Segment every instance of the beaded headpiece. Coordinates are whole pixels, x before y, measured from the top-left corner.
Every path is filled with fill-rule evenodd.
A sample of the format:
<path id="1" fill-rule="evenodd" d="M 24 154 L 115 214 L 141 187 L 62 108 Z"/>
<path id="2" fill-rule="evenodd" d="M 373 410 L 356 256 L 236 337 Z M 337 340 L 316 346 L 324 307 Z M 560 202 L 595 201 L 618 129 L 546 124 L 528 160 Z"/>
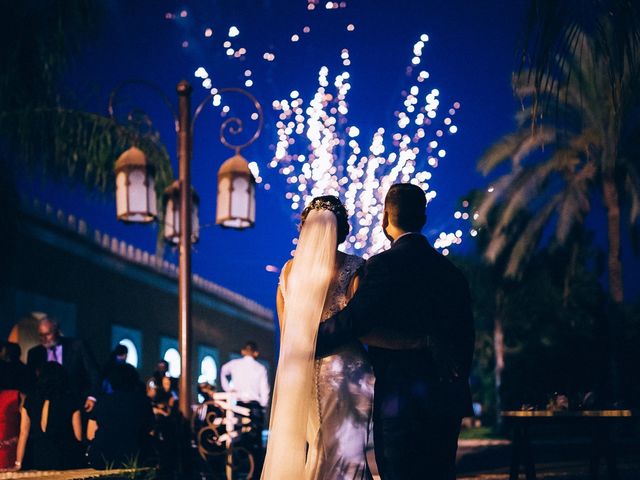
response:
<path id="1" fill-rule="evenodd" d="M 301 228 L 304 223 L 307 215 L 311 210 L 327 210 L 332 212 L 336 217 L 338 225 L 338 243 L 342 243 L 348 234 L 350 230 L 348 219 L 348 214 L 344 206 L 340 201 L 338 197 L 333 195 L 324 195 L 326 196 L 315 197 L 307 206 L 302 213 L 301 218 L 302 222 L 300 226 Z"/>
<path id="2" fill-rule="evenodd" d="M 315 198 L 309 204 L 308 208 L 316 210 L 328 210 L 332 212 L 337 215 L 343 214 L 345 208 L 341 204 L 332 202 L 328 200 L 321 198 Z"/>

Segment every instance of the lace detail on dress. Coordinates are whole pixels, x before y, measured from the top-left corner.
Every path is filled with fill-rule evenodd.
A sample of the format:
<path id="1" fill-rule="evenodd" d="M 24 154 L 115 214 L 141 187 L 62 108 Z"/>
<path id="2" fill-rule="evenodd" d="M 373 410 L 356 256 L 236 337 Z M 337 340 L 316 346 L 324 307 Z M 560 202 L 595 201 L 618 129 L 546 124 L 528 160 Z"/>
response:
<path id="1" fill-rule="evenodd" d="M 309 444 L 307 476 L 305 480 L 370 480 L 371 478 L 366 462 L 366 451 L 371 448 L 371 418 L 373 394 L 373 376 L 371 368 L 360 344 L 355 341 L 346 345 L 335 354 L 316 361 L 314 375 L 314 397 L 317 408 L 310 418 L 310 428 L 317 433 L 309 438 L 317 440 Z M 353 277 L 365 262 L 362 258 L 348 254 L 339 269 L 328 293 L 322 316 L 323 321 L 344 308 L 348 302 L 349 285 Z"/>
<path id="2" fill-rule="evenodd" d="M 351 281 L 356 272 L 361 268 L 365 261 L 360 257 L 352 255 L 347 255 L 337 273 L 337 277 L 330 290 L 327 295 L 327 301 L 324 307 L 322 317 L 323 321 L 329 318 L 334 314 L 341 310 L 347 305 L 349 298 L 347 297 L 348 293 L 348 289 Z"/>
<path id="3" fill-rule="evenodd" d="M 347 298 L 349 285 L 353 277 L 365 262 L 361 257 L 347 254 L 336 276 L 336 281 L 332 285 L 327 295 L 327 300 L 324 307 L 321 321 L 326 320 L 336 313 L 341 310 L 347 305 L 349 298 Z M 315 392 L 318 396 L 320 391 L 319 385 L 320 383 L 320 367 L 323 359 L 317 359 L 315 362 L 314 377 L 315 375 Z M 318 410 L 317 413 L 320 425 L 323 419 L 320 398 L 316 397 Z"/>

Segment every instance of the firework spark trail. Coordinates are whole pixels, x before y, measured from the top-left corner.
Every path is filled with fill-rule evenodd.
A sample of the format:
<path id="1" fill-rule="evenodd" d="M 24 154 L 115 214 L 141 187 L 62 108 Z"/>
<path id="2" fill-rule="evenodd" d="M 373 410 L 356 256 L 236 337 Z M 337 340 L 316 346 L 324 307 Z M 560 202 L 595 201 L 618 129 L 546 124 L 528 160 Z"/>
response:
<path id="1" fill-rule="evenodd" d="M 359 127 L 349 122 L 347 95 L 351 87 L 349 71 L 335 75 L 332 87 L 329 86 L 329 69 L 324 65 L 318 73 L 318 87 L 307 107 L 303 108 L 305 102 L 298 91 L 291 92 L 290 96 L 273 102 L 273 109 L 278 113 L 276 153 L 269 165 L 286 177 L 287 189 L 285 196 L 293 210 L 298 212 L 315 196 L 329 194 L 342 195 L 353 227 L 351 234 L 343 246 L 344 250 L 368 257 L 389 246 L 381 227 L 384 196 L 391 185 L 399 181 L 414 183 L 424 190 L 430 202 L 437 196 L 428 183 L 439 161 L 447 155 L 443 144 L 445 134 L 454 135 L 458 132 L 452 118 L 461 105 L 456 101 L 442 116 L 440 110 L 439 91 L 433 88 L 421 96 L 420 87 L 429 77 L 428 72 L 422 71 L 414 78 L 415 83 L 404 96 L 403 109 L 396 113 L 398 130 L 390 136 L 392 148 L 386 145 L 388 139 L 386 129 L 378 128 L 369 142 L 367 154 L 362 152 Z M 434 245 L 444 251 L 449 245 L 461 243 L 461 231 L 453 233 L 442 232 Z M 412 66 L 418 65 L 428 36 L 423 34 L 413 49 Z M 344 48 L 341 59 L 348 60 L 348 51 Z M 412 73 L 414 67 L 409 67 L 408 72 Z"/>
<path id="2" fill-rule="evenodd" d="M 269 165 L 286 178 L 286 198 L 297 215 L 313 197 L 327 193 L 343 197 L 353 230 L 341 249 L 367 257 L 389 247 L 381 226 L 384 198 L 392 183 L 410 182 L 419 186 L 425 191 L 429 203 L 438 194 L 429 185 L 433 172 L 447 153 L 443 145 L 446 136 L 456 135 L 458 129 L 452 119 L 461 105 L 456 101 L 445 113 L 440 109 L 439 90 L 424 88 L 430 74 L 426 69 L 414 74 L 421 62 L 424 47 L 430 38 L 424 33 L 413 47 L 413 57 L 406 71 L 413 84 L 404 94 L 403 109 L 395 112 L 398 130 L 388 137 L 384 128 L 378 128 L 373 134 L 364 154 L 361 146 L 367 142 L 360 140 L 360 129 L 348 120 L 349 106 L 346 98 L 351 87 L 349 71 L 345 71 L 335 76 L 333 84 L 329 85 L 329 69 L 325 65 L 319 70 L 317 90 L 307 105 L 298 91 L 292 91 L 289 97 L 273 101 L 272 106 L 278 114 L 276 151 Z M 451 232 L 441 231 L 433 244 L 446 255 L 450 247 L 462 242 L 462 227 L 475 237 L 477 230 L 459 224 L 476 218 L 477 212 L 470 215 L 466 200 L 461 210 L 454 213 L 449 228 L 457 230 Z M 233 45 L 241 31 L 232 25 L 222 46 L 227 56 L 241 61 L 245 59 L 246 48 Z M 217 94 L 207 71 L 201 67 L 194 73 L 210 93 Z M 343 48 L 340 56 L 344 67 L 351 65 L 349 49 Z M 259 164 L 252 162 L 250 167 L 258 183 L 262 182 Z M 245 87 L 253 87 L 252 70 L 244 69 Z M 347 2 L 328 2 L 324 6 L 328 9 L 344 9 Z M 261 58 L 269 62 L 276 60 L 273 52 L 265 52 Z M 308 9 L 312 10 L 319 6 L 319 0 L 308 0 Z M 214 95 L 213 106 L 221 106 L 221 95 Z M 223 117 L 230 111 L 225 104 L 220 112 Z M 298 42 L 301 35 L 293 34 L 290 42 Z M 307 35 L 311 29 L 306 25 L 301 31 Z M 205 38 L 212 35 L 211 29 L 205 29 Z M 346 30 L 353 31 L 356 27 L 350 23 Z M 270 189 L 268 182 L 263 188 Z"/>

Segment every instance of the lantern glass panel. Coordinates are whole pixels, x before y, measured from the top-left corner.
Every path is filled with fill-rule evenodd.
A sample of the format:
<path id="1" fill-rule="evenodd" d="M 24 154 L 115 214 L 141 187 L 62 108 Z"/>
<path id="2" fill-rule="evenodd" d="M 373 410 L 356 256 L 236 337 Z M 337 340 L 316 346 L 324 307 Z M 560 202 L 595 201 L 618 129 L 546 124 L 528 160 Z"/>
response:
<path id="1" fill-rule="evenodd" d="M 248 218 L 251 223 L 255 223 L 255 188 L 254 184 L 250 181 L 248 191 L 249 189 L 250 207 L 249 212 L 249 216 Z"/>
<path id="2" fill-rule="evenodd" d="M 174 237 L 174 241 L 177 243 L 180 233 L 180 215 L 179 202 L 172 203 L 173 205 L 172 212 L 173 224 L 173 231 L 172 233 Z"/>
<path id="3" fill-rule="evenodd" d="M 192 242 L 195 243 L 199 240 L 199 232 L 200 228 L 199 221 L 199 207 L 198 203 L 194 202 L 192 204 L 192 223 L 191 228 L 192 238 Z"/>
<path id="4" fill-rule="evenodd" d="M 129 174 L 129 212 L 136 214 L 146 214 L 148 207 L 148 197 L 146 177 L 145 172 L 141 170 L 132 170 Z"/>
<path id="5" fill-rule="evenodd" d="M 117 216 L 119 217 L 127 213 L 127 189 L 126 180 L 127 182 L 126 173 L 122 171 L 117 174 L 116 180 L 116 200 Z"/>
<path id="6" fill-rule="evenodd" d="M 179 220 L 174 207 L 174 203 L 172 198 L 167 200 L 165 212 L 164 227 L 164 238 L 171 241 L 176 234 L 176 227 L 175 223 Z"/>
<path id="7" fill-rule="evenodd" d="M 231 197 L 231 217 L 236 218 L 247 219 L 250 205 L 249 184 L 247 177 L 236 177 L 233 181 L 233 189 Z"/>
<path id="8" fill-rule="evenodd" d="M 220 180 L 218 185 L 217 202 L 217 218 L 218 222 L 229 217 L 229 213 L 230 207 L 229 203 L 230 201 L 230 181 L 228 177 L 225 177 Z"/>
<path id="9" fill-rule="evenodd" d="M 148 180 L 149 210 L 149 214 L 153 216 L 157 216 L 157 197 L 155 189 L 155 181 L 153 177 L 149 176 Z"/>

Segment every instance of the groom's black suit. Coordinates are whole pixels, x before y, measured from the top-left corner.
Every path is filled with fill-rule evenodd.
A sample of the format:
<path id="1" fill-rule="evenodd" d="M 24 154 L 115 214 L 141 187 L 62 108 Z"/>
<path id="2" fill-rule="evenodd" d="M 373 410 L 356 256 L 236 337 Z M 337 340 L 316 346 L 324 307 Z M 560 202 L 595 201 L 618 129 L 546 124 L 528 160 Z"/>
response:
<path id="1" fill-rule="evenodd" d="M 429 348 L 395 349 L 370 346 L 369 353 L 376 377 L 374 401 L 374 437 L 377 463 L 383 480 L 401 480 L 422 478 L 455 479 L 455 455 L 461 418 L 472 414 L 468 377 L 474 348 L 474 330 L 469 288 L 466 279 L 452 263 L 433 249 L 423 235 L 412 233 L 401 237 L 386 251 L 366 261 L 360 287 L 346 308 L 321 324 L 318 335 L 317 356 L 325 356 L 347 341 L 368 336 L 372 345 L 384 345 L 388 339 L 411 338 L 428 339 Z M 458 368 L 459 376 L 455 381 L 441 380 L 443 359 L 453 359 Z"/>

